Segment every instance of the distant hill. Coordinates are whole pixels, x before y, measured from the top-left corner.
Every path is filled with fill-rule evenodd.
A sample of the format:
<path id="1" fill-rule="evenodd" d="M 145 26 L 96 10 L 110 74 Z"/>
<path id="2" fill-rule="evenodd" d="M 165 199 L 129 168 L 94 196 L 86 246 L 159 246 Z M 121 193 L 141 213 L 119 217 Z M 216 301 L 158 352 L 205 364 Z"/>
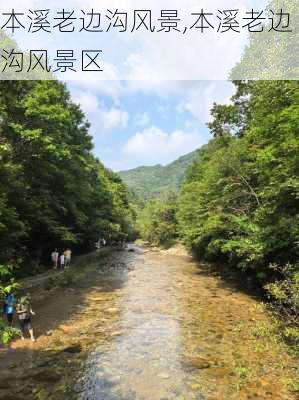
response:
<path id="1" fill-rule="evenodd" d="M 186 171 L 196 158 L 198 154 L 198 150 L 183 156 L 170 164 L 165 166 L 160 165 L 150 166 L 143 166 L 127 171 L 122 171 L 118 173 L 125 184 L 137 194 L 140 198 L 147 200 L 169 190 L 178 191 L 185 177 Z"/>

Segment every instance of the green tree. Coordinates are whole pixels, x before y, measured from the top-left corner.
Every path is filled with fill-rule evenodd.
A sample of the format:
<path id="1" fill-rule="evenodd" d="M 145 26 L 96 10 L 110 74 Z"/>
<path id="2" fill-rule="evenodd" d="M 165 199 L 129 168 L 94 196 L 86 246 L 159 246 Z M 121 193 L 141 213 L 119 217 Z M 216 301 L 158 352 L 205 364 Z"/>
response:
<path id="1" fill-rule="evenodd" d="M 108 230 L 112 235 L 124 236 L 131 228 L 132 212 L 127 199 L 127 192 L 119 177 L 106 169 L 92 154 L 92 139 L 88 132 L 89 125 L 79 106 L 73 102 L 65 85 L 56 81 L 0 81 L 0 88 L 0 213 L 1 217 L 0 228 L 0 259 L 4 264 L 22 258 L 26 264 L 28 259 L 35 260 L 37 266 L 41 260 L 48 260 L 50 250 L 55 247 L 71 246 L 79 251 L 86 251 L 94 247 L 94 242 Z"/>
<path id="2" fill-rule="evenodd" d="M 170 246 L 177 237 L 177 223 L 176 219 L 177 201 L 177 195 L 172 192 L 165 194 L 158 198 L 149 201 L 141 211 L 137 218 L 137 228 L 142 239 L 154 245 L 161 245 L 166 247 Z"/>
<path id="3" fill-rule="evenodd" d="M 180 196 L 178 209 L 179 230 L 186 244 L 202 257 L 214 261 L 224 262 L 248 272 L 255 272 L 256 276 L 270 279 L 274 272 L 269 267 L 270 263 L 285 264 L 294 263 L 298 256 L 298 153 L 298 83 L 289 81 L 259 81 L 255 82 L 236 82 L 236 94 L 232 99 L 232 104 L 228 106 L 214 106 L 213 112 L 214 120 L 210 125 L 215 137 L 201 152 L 199 160 L 191 169 Z"/>

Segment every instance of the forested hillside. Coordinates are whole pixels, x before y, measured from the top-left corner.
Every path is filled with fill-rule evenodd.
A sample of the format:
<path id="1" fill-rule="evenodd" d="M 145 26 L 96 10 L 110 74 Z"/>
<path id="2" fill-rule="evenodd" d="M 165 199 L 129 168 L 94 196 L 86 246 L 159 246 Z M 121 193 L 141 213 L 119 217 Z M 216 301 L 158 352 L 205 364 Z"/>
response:
<path id="1" fill-rule="evenodd" d="M 177 192 L 179 189 L 185 178 L 187 169 L 197 157 L 198 151 L 193 152 L 181 157 L 177 160 L 170 164 L 165 166 L 160 165 L 152 166 L 142 166 L 131 170 L 118 172 L 126 186 L 127 184 L 141 199 L 148 200 L 161 194 L 170 191 Z"/>
<path id="2" fill-rule="evenodd" d="M 65 86 L 57 81 L 0 81 L 0 265 L 4 274 L 8 269 L 17 268 L 19 275 L 24 274 L 24 266 L 32 272 L 37 272 L 41 262 L 49 262 L 50 249 L 70 246 L 77 251 L 85 251 L 93 248 L 95 241 L 100 237 L 118 237 L 130 233 L 132 217 L 131 209 L 128 202 L 126 189 L 118 175 L 108 170 L 92 154 L 92 139 L 88 132 L 89 125 L 78 105 L 73 103 Z"/>
<path id="3" fill-rule="evenodd" d="M 197 159 L 190 168 L 177 201 L 177 219 L 179 237 L 202 258 L 212 261 L 220 261 L 244 271 L 254 271 L 260 276 L 272 275 L 270 264 L 284 265 L 295 262 L 298 256 L 298 210 L 299 136 L 298 81 L 237 81 L 235 94 L 230 105 L 214 105 L 212 112 L 213 120 L 208 126 L 215 137 L 197 153 Z"/>
<path id="4" fill-rule="evenodd" d="M 298 200 L 299 146 L 298 137 L 299 131 L 298 82 L 273 81 L 269 82 L 236 82 L 236 93 L 230 106 L 215 105 L 212 111 L 214 119 L 210 126 L 214 138 L 205 149 L 201 150 L 200 161 L 194 163 L 181 192 L 178 209 L 179 230 L 184 242 L 202 257 L 214 261 L 220 260 L 242 270 L 254 270 L 259 275 L 272 275 L 270 264 L 284 265 L 288 263 L 293 264 L 298 256 Z"/>
<path id="5" fill-rule="evenodd" d="M 178 198 L 169 197 L 149 202 L 139 216 L 139 229 L 143 238 L 151 243 L 166 245 L 179 238 L 200 259 L 228 269 L 240 271 L 243 275 L 265 287 L 271 297 L 276 303 L 278 309 L 287 314 L 287 322 L 297 321 L 299 306 L 299 270 L 298 266 L 299 220 L 298 208 L 299 186 L 299 92 L 298 81 L 235 81 L 236 92 L 229 105 L 214 105 L 212 112 L 213 120 L 209 125 L 214 138 L 199 151 L 197 159 L 189 170 L 187 178 L 183 185 Z"/>

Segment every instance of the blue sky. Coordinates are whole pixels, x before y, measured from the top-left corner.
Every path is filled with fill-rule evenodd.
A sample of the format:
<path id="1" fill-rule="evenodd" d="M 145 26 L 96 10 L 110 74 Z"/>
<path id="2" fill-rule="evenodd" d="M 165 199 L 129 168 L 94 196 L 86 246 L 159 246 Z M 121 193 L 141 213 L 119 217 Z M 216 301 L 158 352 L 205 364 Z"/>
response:
<path id="1" fill-rule="evenodd" d="M 94 152 L 106 165 L 116 171 L 128 169 L 141 165 L 168 164 L 180 156 L 196 149 L 208 141 L 211 136 L 206 124 L 210 119 L 209 110 L 214 102 L 228 102 L 233 92 L 233 86 L 230 82 L 222 81 L 154 81 L 149 82 L 121 81 L 100 81 L 92 83 L 84 81 L 67 82 L 74 100 L 80 104 L 91 124 L 90 131 L 93 137 L 95 147 Z"/>
<path id="2" fill-rule="evenodd" d="M 215 29 L 211 34 L 201 35 L 197 31 L 184 36 L 175 32 L 170 35 L 151 35 L 147 32 L 121 35 L 114 33 L 102 36 L 76 33 L 72 34 L 49 34 L 33 35 L 17 32 L 14 38 L 23 50 L 46 48 L 54 55 L 58 48 L 62 49 L 71 48 L 80 53 L 80 49 L 103 49 L 103 73 L 88 74 L 76 73 L 71 76 L 65 75 L 58 77 L 66 82 L 74 100 L 80 104 L 91 124 L 90 131 L 93 137 L 95 154 L 109 167 L 116 171 L 128 169 L 141 165 L 166 164 L 206 143 L 211 137 L 206 125 L 210 119 L 209 110 L 214 102 L 227 103 L 233 92 L 233 85 L 226 80 L 231 69 L 240 58 L 248 39 L 248 35 L 231 33 L 219 35 Z M 103 10 L 120 8 L 128 11 L 143 8 L 151 8 L 157 16 L 162 9 L 177 9 L 180 13 L 190 16 L 191 10 L 198 10 L 198 0 L 163 0 L 159 2 L 151 0 L 73 0 L 51 0 L 50 4 L 45 0 L 27 0 L 22 6 L 24 10 L 50 8 L 53 12 L 62 8 L 73 9 L 78 13 L 83 9 Z M 238 8 L 242 13 L 251 8 L 264 9 L 267 0 L 225 0 L 225 7 Z M 205 9 L 216 10 L 224 6 L 223 0 L 202 0 L 199 6 Z M 8 3 L 0 0 L 4 9 L 14 7 L 19 11 L 20 4 L 15 0 Z"/>

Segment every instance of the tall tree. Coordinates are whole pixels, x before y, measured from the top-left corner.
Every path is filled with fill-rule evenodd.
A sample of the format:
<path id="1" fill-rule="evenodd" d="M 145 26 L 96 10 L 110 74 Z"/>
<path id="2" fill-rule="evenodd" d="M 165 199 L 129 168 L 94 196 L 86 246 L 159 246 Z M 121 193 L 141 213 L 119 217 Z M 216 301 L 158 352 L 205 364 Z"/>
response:
<path id="1" fill-rule="evenodd" d="M 0 241 L 2 259 L 21 256 L 39 259 L 46 256 L 51 248 L 72 245 L 82 250 L 91 248 L 93 244 L 104 232 L 106 226 L 110 224 L 110 229 L 114 234 L 114 228 L 120 236 L 128 226 L 124 221 L 130 213 L 126 198 L 126 190 L 122 183 L 92 155 L 92 139 L 88 132 L 89 125 L 78 105 L 72 102 L 69 93 L 64 84 L 54 81 L 0 81 L 0 162 L 2 166 L 0 174 L 1 195 L 0 200 L 1 223 L 0 228 L 5 235 Z"/>
<path id="2" fill-rule="evenodd" d="M 252 270 L 261 275 L 274 273 L 269 267 L 270 263 L 294 263 L 298 256 L 298 191 L 299 155 L 298 130 L 299 123 L 298 104 L 298 81 L 258 81 L 256 82 L 236 82 L 236 93 L 230 105 L 215 105 L 213 109 L 214 119 L 210 125 L 215 137 L 201 152 L 199 160 L 192 168 L 180 196 L 178 216 L 181 234 L 187 244 L 202 256 L 215 261 L 224 261 L 245 270 Z"/>

